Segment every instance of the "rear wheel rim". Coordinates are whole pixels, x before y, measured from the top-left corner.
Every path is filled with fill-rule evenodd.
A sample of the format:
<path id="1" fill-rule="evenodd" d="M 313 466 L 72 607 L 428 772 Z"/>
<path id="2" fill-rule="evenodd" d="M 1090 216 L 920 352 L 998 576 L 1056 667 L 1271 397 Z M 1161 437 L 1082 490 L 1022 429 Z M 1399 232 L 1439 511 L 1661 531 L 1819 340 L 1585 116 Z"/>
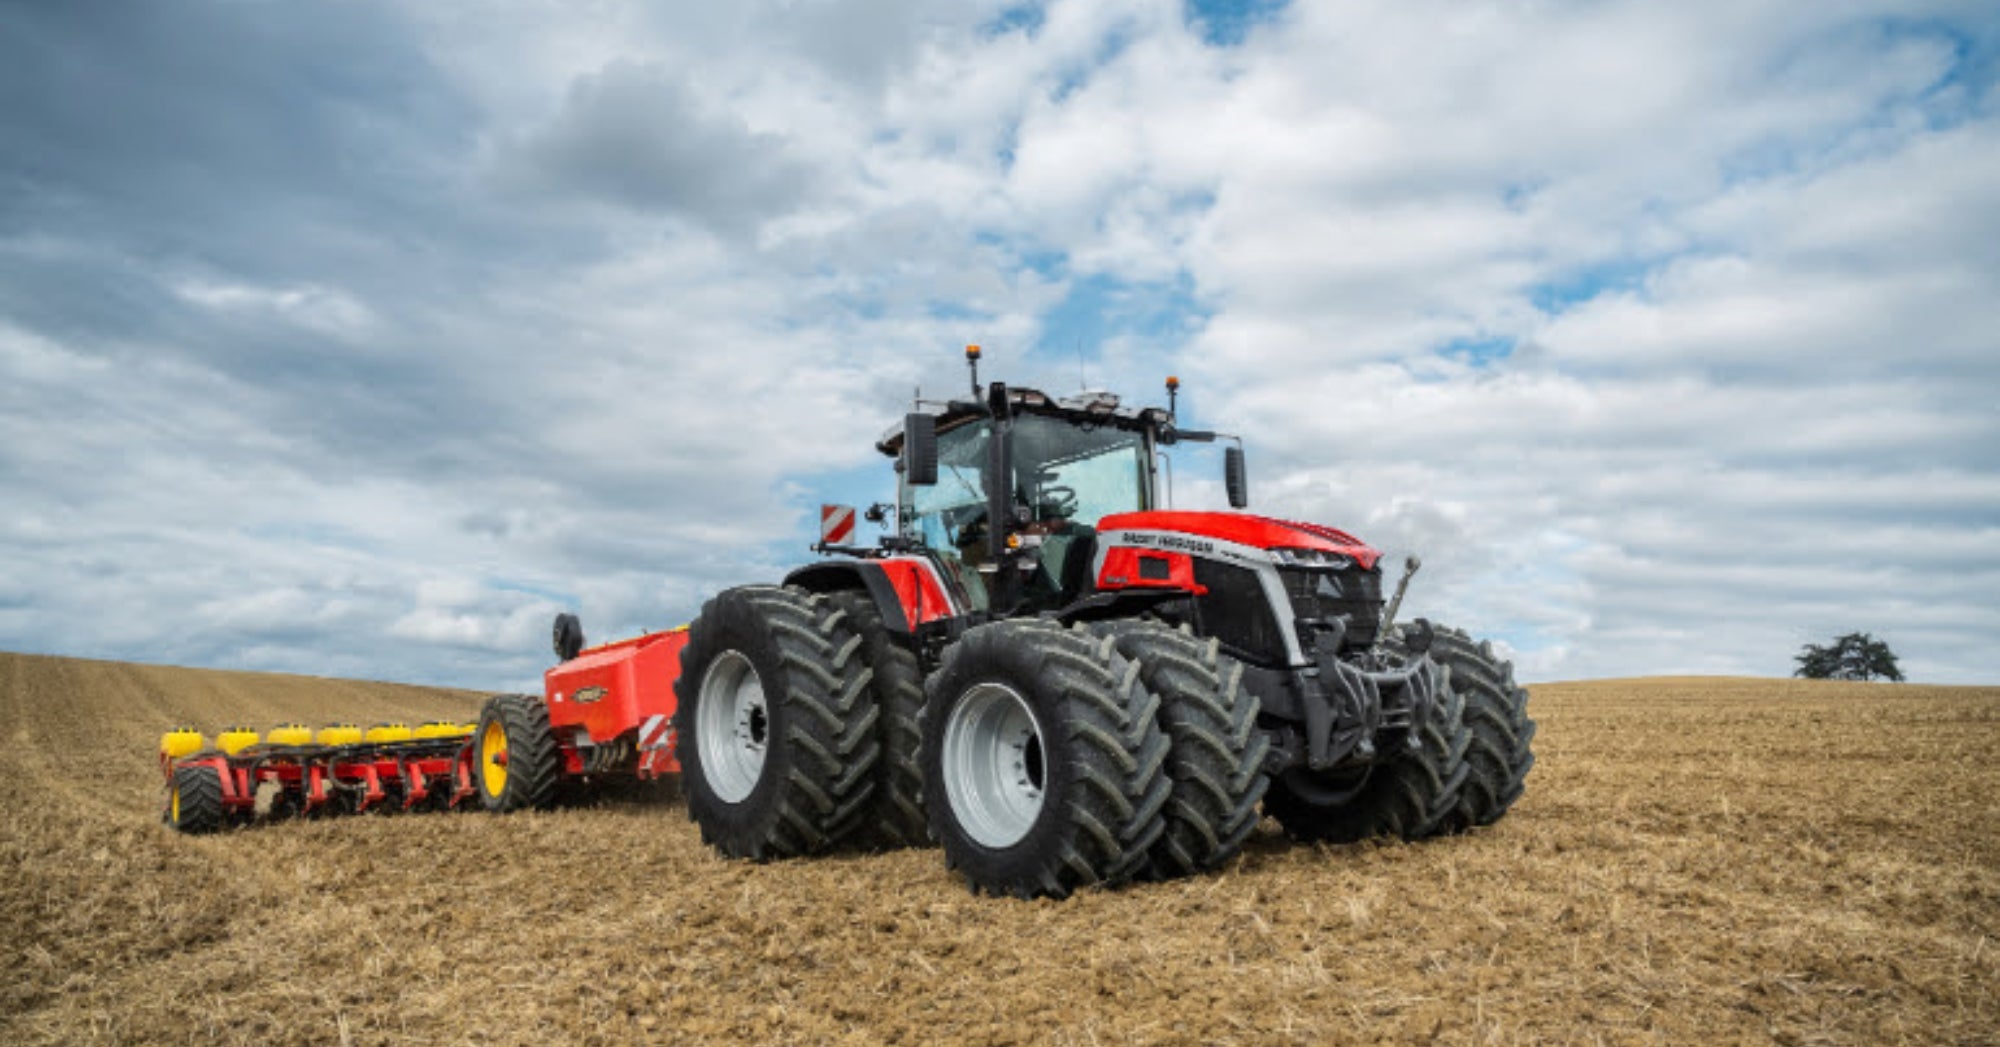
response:
<path id="1" fill-rule="evenodd" d="M 496 719 L 487 724 L 482 734 L 481 751 L 481 770 L 483 786 L 488 796 L 499 797 L 504 793 L 507 779 L 505 760 L 508 746 L 504 723 Z"/>
<path id="2" fill-rule="evenodd" d="M 941 770 L 948 804 L 960 827 L 976 844 L 1001 850 L 1019 843 L 1033 828 L 1044 805 L 1046 769 L 1044 735 L 1032 709 L 1018 692 L 1003 684 L 989 682 L 975 685 L 953 706 L 946 721 L 942 746 Z"/>
<path id="3" fill-rule="evenodd" d="M 720 801 L 737 804 L 749 796 L 760 780 L 767 755 L 770 729 L 768 704 L 760 678 L 746 656 L 731 649 L 716 657 L 702 677 L 696 721 L 696 741 L 704 779 Z"/>

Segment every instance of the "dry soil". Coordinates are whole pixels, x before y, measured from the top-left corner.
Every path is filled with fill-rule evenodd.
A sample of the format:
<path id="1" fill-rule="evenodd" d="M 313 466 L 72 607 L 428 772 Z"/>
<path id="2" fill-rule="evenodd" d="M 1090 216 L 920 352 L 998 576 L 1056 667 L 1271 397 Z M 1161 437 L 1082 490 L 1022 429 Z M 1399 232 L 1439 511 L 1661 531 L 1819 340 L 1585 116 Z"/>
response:
<path id="1" fill-rule="evenodd" d="M 478 695 L 395 685 L 0 655 L 0 1042 L 451 1043 L 809 1042 L 1578 1043 L 1996 1044 L 2000 1034 L 2000 690 L 1732 679 L 1641 679 L 1534 687 L 1539 759 L 1525 799 L 1495 828 L 1418 845 L 1291 846 L 1267 823 L 1238 860 L 1217 875 L 1032 903 L 971 896 L 931 849 L 756 865 L 721 860 L 703 847 L 679 804 L 626 801 L 530 815 L 431 814 L 275 824 L 203 839 L 162 829 L 156 738 L 169 725 L 472 717 Z"/>

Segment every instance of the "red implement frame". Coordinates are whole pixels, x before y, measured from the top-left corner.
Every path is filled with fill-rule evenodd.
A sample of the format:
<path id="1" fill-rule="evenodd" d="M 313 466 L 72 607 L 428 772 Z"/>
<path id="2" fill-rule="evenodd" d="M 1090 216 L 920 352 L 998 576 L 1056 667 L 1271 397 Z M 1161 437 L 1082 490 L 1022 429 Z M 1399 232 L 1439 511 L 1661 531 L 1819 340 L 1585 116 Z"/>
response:
<path id="1" fill-rule="evenodd" d="M 278 786 L 278 795 L 299 815 L 332 810 L 357 813 L 388 807 L 401 810 L 458 807 L 473 799 L 472 747 L 468 738 L 443 738 L 380 743 L 291 746 L 254 745 L 232 754 L 209 750 L 178 759 L 161 755 L 162 772 L 170 784 L 178 767 L 209 767 L 220 780 L 224 812 L 234 820 L 246 820 L 255 814 L 258 788 L 267 782 Z"/>
<path id="2" fill-rule="evenodd" d="M 563 745 L 568 774 L 585 773 L 588 763 L 580 749 L 591 746 L 608 746 L 630 735 L 639 761 L 635 771 L 642 779 L 680 772 L 670 720 L 677 706 L 674 688 L 679 673 L 681 652 L 688 640 L 685 626 L 596 647 L 546 671 L 544 681 L 550 723 Z"/>

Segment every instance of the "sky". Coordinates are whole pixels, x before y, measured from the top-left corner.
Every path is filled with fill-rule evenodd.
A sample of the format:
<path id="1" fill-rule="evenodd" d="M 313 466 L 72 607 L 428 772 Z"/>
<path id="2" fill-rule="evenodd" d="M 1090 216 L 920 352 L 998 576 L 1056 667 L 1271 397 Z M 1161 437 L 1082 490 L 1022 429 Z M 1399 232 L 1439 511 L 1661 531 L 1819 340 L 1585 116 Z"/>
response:
<path id="1" fill-rule="evenodd" d="M 1165 375 L 1180 376 L 1182 421 L 1244 436 L 1255 511 L 1335 525 L 1422 566 L 1405 609 L 1495 639 L 1525 681 L 1684 673 L 1786 676 L 1801 645 L 1860 630 L 1889 641 L 1913 681 L 2000 683 L 2000 13 L 1990 2 L 1466 0 L 731 3 L 190 0 L 0 4 L 0 650 L 535 691 L 557 610 L 578 611 L 593 641 L 681 624 L 721 587 L 775 579 L 809 558 L 820 502 L 887 498 L 890 472 L 872 446 L 917 391 L 958 392 L 966 343 L 985 347 L 984 376 L 1065 393 L 1088 385 L 1157 404 Z M 1196 454 L 1176 463 L 1179 508 L 1221 507 L 1219 467 Z"/>

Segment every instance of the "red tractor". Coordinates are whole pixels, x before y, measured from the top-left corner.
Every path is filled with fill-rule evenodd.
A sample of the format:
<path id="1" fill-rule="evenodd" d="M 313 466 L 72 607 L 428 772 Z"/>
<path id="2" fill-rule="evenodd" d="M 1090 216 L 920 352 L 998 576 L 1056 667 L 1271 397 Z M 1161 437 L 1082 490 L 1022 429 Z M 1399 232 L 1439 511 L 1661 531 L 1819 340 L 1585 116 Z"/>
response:
<path id="1" fill-rule="evenodd" d="M 689 813 L 707 842 L 731 857 L 765 860 L 846 848 L 937 843 L 974 889 L 1015 896 L 1063 896 L 1086 884 L 1170 877 L 1212 868 L 1232 857 L 1265 814 L 1299 840 L 1347 841 L 1385 834 L 1413 840 L 1493 822 L 1521 795 L 1535 729 L 1509 664 L 1456 630 L 1390 622 L 1417 561 L 1411 558 L 1385 613 L 1380 552 L 1337 529 L 1249 515 L 1241 441 L 1176 425 L 1172 378 L 1167 408 L 1132 409 L 1104 392 L 1061 397 L 979 380 L 974 346 L 970 399 L 920 403 L 877 447 L 896 461 L 898 501 L 867 513 L 892 530 L 874 546 L 821 542 L 826 559 L 793 571 L 779 584 L 722 591 L 690 626 L 586 650 L 576 617 L 559 615 L 545 695 L 492 698 L 455 767 L 453 799 L 501 811 L 549 805 L 561 783 L 679 777 Z M 1158 466 L 1164 448 L 1223 440 L 1230 513 L 1164 510 Z"/>
<path id="2" fill-rule="evenodd" d="M 877 446 L 897 462 L 899 502 L 868 513 L 894 529 L 875 546 L 819 545 L 829 558 L 793 571 L 781 584 L 724 590 L 691 623 L 678 661 L 622 683 L 602 678 L 618 647 L 582 654 L 572 618 L 558 619 L 558 650 L 568 661 L 550 672 L 550 709 L 573 709 L 584 684 L 617 694 L 673 687 L 672 720 L 664 741 L 678 760 L 688 810 L 706 841 L 729 856 L 764 860 L 844 847 L 937 843 L 975 889 L 1020 896 L 1064 896 L 1080 885 L 1173 876 L 1212 868 L 1234 855 L 1263 813 L 1301 840 L 1347 841 L 1385 833 L 1413 840 L 1494 821 L 1521 794 L 1534 727 L 1508 664 L 1454 630 L 1386 624 L 1379 552 L 1340 530 L 1232 512 L 1177 512 L 1160 509 L 1159 451 L 1219 435 L 1178 428 L 1172 408 L 1129 409 L 1107 393 L 1062 397 L 977 381 L 978 349 L 971 349 L 972 399 L 922 404 Z M 1227 491 L 1237 510 L 1248 504 L 1241 443 L 1225 448 Z"/>

